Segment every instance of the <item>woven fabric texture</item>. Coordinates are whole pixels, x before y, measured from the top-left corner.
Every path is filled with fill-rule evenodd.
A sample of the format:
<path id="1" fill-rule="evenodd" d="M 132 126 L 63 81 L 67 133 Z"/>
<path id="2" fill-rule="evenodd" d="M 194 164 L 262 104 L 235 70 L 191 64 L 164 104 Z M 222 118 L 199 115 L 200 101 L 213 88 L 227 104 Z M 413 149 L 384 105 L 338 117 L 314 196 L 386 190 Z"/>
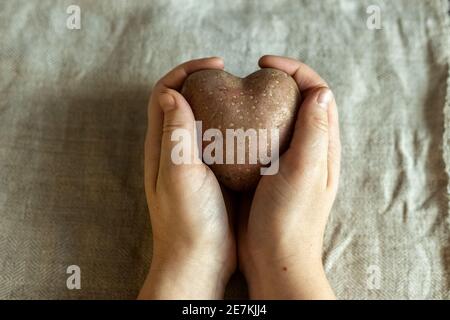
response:
<path id="1" fill-rule="evenodd" d="M 151 258 L 151 232 L 143 186 L 143 143 L 147 121 L 146 108 L 151 87 L 167 71 L 185 60 L 216 55 L 224 57 L 227 70 L 242 77 L 256 70 L 259 56 L 270 53 L 298 58 L 315 68 L 331 85 L 339 104 L 343 149 L 342 174 L 339 193 L 327 228 L 325 246 L 325 268 L 337 295 L 341 299 L 383 299 L 450 298 L 450 247 L 447 170 L 450 166 L 450 96 L 447 90 L 449 52 L 448 4 L 446 0 L 378 0 L 382 29 L 371 30 L 367 25 L 371 0 L 276 1 L 268 0 L 199 1 L 194 0 L 109 1 L 22 0 L 0 2 L 0 299 L 109 299 L 134 299 L 147 273 Z M 68 6 L 73 4 L 81 7 L 81 30 L 70 30 L 66 27 Z M 66 268 L 77 264 L 81 269 L 81 290 L 68 290 Z M 245 297 L 245 286 L 241 278 L 235 278 L 227 289 L 227 298 Z"/>

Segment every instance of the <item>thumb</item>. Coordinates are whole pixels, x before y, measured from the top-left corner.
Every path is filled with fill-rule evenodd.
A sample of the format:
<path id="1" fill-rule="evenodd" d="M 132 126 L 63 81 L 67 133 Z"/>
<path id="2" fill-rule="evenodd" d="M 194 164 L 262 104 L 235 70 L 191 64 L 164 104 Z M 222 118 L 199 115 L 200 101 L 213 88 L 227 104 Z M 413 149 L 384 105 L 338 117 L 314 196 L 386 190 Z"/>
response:
<path id="1" fill-rule="evenodd" d="M 308 91 L 300 108 L 297 119 L 294 132 L 288 152 L 289 162 L 294 164 L 295 168 L 299 168 L 303 172 L 325 172 L 326 179 L 328 152 L 329 134 L 328 113 L 328 109 L 334 98 L 331 89 L 324 87 Z"/>
<path id="2" fill-rule="evenodd" d="M 197 144 L 195 120 L 192 110 L 188 103 L 181 94 L 174 90 L 170 89 L 166 89 L 161 92 L 158 99 L 163 115 L 163 131 L 161 145 L 161 167 L 197 163 L 198 161 L 198 148 Z"/>

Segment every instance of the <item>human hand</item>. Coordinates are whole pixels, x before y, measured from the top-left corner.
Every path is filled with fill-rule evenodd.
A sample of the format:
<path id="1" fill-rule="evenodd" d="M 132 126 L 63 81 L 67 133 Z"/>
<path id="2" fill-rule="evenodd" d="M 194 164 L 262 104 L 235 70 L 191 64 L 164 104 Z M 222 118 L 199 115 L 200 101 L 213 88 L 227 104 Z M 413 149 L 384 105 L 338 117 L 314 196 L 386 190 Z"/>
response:
<path id="1" fill-rule="evenodd" d="M 234 235 L 221 188 L 216 178 L 210 169 L 198 159 L 197 143 L 193 143 L 191 152 L 192 164 L 175 165 L 171 158 L 171 152 L 176 143 L 170 139 L 175 129 L 187 129 L 194 138 L 195 122 L 191 108 L 182 95 L 178 92 L 189 74 L 202 69 L 223 69 L 223 61 L 219 58 L 208 58 L 187 62 L 173 69 L 156 84 L 151 95 L 148 111 L 149 125 L 145 143 L 145 185 L 146 195 L 149 206 L 153 237 L 153 257 L 149 274 L 139 296 L 140 299 L 217 299 L 223 296 L 225 286 L 236 265 L 236 257 Z"/>
<path id="2" fill-rule="evenodd" d="M 325 81 L 314 71 L 304 64 L 291 59 L 273 56 L 264 56 L 259 60 L 260 67 L 280 69 L 293 76 L 297 83 L 302 94 L 302 101 L 291 143 L 287 151 L 281 156 L 278 175 L 262 177 L 252 199 L 247 197 L 240 214 L 238 247 L 240 268 L 247 280 L 251 298 L 264 299 L 333 299 L 334 295 L 325 276 L 322 261 L 322 250 L 324 231 L 337 191 L 340 166 L 340 145 L 338 115 L 335 100 Z"/>

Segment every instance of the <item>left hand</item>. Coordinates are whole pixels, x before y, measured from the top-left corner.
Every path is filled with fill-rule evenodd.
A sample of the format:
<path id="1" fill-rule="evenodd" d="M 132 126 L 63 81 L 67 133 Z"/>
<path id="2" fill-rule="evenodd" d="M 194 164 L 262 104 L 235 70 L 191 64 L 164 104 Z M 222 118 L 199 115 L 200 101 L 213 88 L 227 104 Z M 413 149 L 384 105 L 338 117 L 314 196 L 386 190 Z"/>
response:
<path id="1" fill-rule="evenodd" d="M 172 149 L 178 142 L 171 140 L 172 133 L 177 129 L 186 129 L 194 138 L 195 122 L 191 108 L 179 91 L 189 74 L 204 69 L 223 69 L 224 65 L 220 58 L 207 58 L 187 62 L 173 69 L 156 84 L 151 95 L 148 111 L 149 125 L 145 143 L 145 185 L 146 195 L 149 206 L 153 237 L 153 257 L 149 275 L 139 295 L 139 299 L 217 299 L 223 297 L 225 287 L 236 266 L 236 251 L 232 227 L 221 187 L 212 171 L 198 157 L 198 147 L 195 139 L 191 139 L 193 148 L 189 157 L 199 161 L 188 164 L 175 165 L 171 157 Z"/>

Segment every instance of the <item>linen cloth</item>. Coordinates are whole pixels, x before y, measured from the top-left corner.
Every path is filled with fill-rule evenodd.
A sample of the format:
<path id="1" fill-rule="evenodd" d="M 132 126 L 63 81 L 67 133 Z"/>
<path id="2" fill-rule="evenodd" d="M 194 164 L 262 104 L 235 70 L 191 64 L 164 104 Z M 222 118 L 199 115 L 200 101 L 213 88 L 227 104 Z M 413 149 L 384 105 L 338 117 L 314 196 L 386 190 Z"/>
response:
<path id="1" fill-rule="evenodd" d="M 315 68 L 331 85 L 339 104 L 343 149 L 342 173 L 339 193 L 328 225 L 325 242 L 325 267 L 337 297 L 344 299 L 434 299 L 449 298 L 450 244 L 449 240 L 448 175 L 450 164 L 450 114 L 448 82 L 449 39 L 448 6 L 447 0 L 279 0 L 234 0 L 230 1 L 170 0 L 131 1 L 43 0 L 22 1 L 2 0 L 0 8 L 0 299 L 135 299 L 148 270 L 151 257 L 151 231 L 143 186 L 143 144 L 147 121 L 147 102 L 152 85 L 172 67 L 192 58 L 217 55 L 224 57 L 227 71 L 243 77 L 256 70 L 258 58 L 264 54 L 278 54 L 300 59 Z M 70 290 L 66 287 L 67 269 L 71 264 L 81 267 L 81 290 Z M 69 5 L 78 5 L 81 10 L 81 30 L 71 30 L 66 27 Z M 244 279 L 237 277 L 230 283 L 227 298 L 246 298 Z M 381 29 L 370 30 L 367 25 L 371 4 L 380 7 Z"/>

